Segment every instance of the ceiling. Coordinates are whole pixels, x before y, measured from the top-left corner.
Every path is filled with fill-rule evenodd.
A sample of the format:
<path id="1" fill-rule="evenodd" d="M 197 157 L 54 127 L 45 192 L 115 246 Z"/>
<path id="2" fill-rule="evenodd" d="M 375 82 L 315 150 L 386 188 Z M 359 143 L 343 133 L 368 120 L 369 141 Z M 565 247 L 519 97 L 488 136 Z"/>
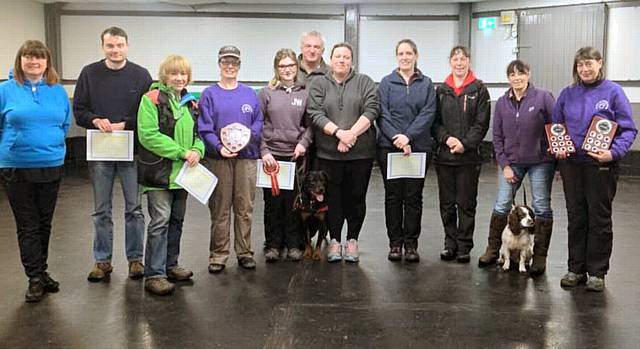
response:
<path id="1" fill-rule="evenodd" d="M 469 3 L 485 1 L 487 0 L 457 0 L 453 1 L 449 0 L 395 0 L 397 1 L 389 0 L 386 1 L 382 0 L 315 0 L 311 1 L 291 0 L 226 0 L 222 1 L 208 0 L 120 0 L 63 0 L 63 2 L 74 3 L 160 3 L 184 5 L 212 5 L 235 4 L 292 4 L 301 5 L 308 4 L 312 5 L 325 4 L 351 4 L 355 3 L 362 4 L 386 4 L 409 3 Z M 44 3 L 50 3 L 59 2 L 59 0 L 35 0 Z"/>

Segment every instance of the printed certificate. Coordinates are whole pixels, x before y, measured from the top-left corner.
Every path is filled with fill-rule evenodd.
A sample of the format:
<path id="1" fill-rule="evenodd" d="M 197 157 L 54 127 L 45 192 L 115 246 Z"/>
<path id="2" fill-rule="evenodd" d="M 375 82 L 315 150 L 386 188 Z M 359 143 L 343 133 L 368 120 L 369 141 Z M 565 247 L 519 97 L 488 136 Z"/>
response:
<path id="1" fill-rule="evenodd" d="M 280 168 L 277 176 L 278 182 L 280 189 L 285 190 L 294 190 L 295 172 L 295 162 L 278 161 Z M 259 159 L 257 162 L 257 177 L 256 186 L 264 188 L 271 188 L 271 177 L 263 171 L 263 162 Z"/>
<path id="2" fill-rule="evenodd" d="M 200 202 L 204 205 L 206 205 L 218 182 L 218 178 L 199 162 L 195 167 L 190 167 L 186 161 L 185 161 L 174 182 L 179 185 Z"/>
<path id="3" fill-rule="evenodd" d="M 88 129 L 86 140 L 86 157 L 87 161 L 133 161 L 134 134 L 133 131 L 127 130 L 107 132 L 103 132 L 93 129 Z"/>
<path id="4" fill-rule="evenodd" d="M 390 153 L 387 156 L 387 179 L 408 178 L 424 178 L 426 170 L 426 153 L 413 152 L 408 156 L 404 156 L 402 152 Z"/>

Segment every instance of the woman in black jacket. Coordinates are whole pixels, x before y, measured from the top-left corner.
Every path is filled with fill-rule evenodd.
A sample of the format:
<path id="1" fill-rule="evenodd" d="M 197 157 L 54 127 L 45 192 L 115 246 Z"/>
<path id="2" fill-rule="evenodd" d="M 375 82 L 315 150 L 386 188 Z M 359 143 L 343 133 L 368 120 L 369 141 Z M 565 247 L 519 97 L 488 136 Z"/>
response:
<path id="1" fill-rule="evenodd" d="M 467 264 L 470 260 L 469 252 L 473 247 L 473 235 L 475 223 L 476 200 L 481 161 L 479 146 L 489 128 L 490 112 L 490 97 L 487 89 L 470 69 L 470 52 L 465 46 L 455 46 L 450 53 L 449 60 L 452 72 L 436 90 L 437 104 L 436 117 L 432 131 L 438 148 L 435 160 L 439 191 L 440 211 L 445 233 L 445 246 L 440 255 L 441 259 L 448 261 L 455 259 L 459 262 Z"/>

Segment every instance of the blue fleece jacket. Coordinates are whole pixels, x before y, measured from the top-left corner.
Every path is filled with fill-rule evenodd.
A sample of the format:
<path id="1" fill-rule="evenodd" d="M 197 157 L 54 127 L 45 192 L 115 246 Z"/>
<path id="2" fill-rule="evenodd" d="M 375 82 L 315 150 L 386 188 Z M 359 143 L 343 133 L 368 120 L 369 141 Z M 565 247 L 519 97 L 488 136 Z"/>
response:
<path id="1" fill-rule="evenodd" d="M 33 84 L 27 80 L 23 85 L 12 79 L 0 84 L 0 168 L 38 168 L 55 167 L 63 165 L 66 151 L 65 137 L 70 125 L 70 106 L 68 96 L 61 84 L 48 85 L 43 81 Z"/>
<path id="2" fill-rule="evenodd" d="M 593 85 L 585 85 L 581 83 L 563 89 L 557 101 L 552 117 L 554 123 L 565 123 L 569 134 L 577 148 L 577 154 L 571 158 L 580 161 L 595 161 L 580 148 L 591 123 L 593 116 L 598 115 L 618 123 L 618 128 L 610 149 L 613 160 L 619 160 L 627 153 L 633 143 L 638 131 L 633 119 L 630 103 L 621 86 L 609 80 L 604 80 Z"/>
<path id="3" fill-rule="evenodd" d="M 383 78 L 378 88 L 378 95 L 380 103 L 380 115 L 376 121 L 379 131 L 377 141 L 378 147 L 397 149 L 393 144 L 393 137 L 398 134 L 403 134 L 409 138 L 412 151 L 424 152 L 431 151 L 431 128 L 435 118 L 436 106 L 436 91 L 430 78 L 424 75 L 417 69 L 408 85 L 396 70 L 391 73 Z"/>

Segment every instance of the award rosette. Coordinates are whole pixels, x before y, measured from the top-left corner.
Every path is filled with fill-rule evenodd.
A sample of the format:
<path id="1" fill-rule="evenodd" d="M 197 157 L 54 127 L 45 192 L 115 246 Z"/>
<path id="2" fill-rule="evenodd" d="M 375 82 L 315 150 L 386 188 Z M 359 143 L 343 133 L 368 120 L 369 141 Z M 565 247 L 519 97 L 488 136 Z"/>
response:
<path id="1" fill-rule="evenodd" d="M 601 151 L 609 149 L 613 140 L 616 131 L 618 126 L 616 122 L 607 119 L 596 115 L 592 119 L 590 126 L 588 130 L 581 148 L 586 151 L 597 153 Z"/>
<path id="2" fill-rule="evenodd" d="M 278 174 L 280 169 L 280 165 L 276 162 L 276 166 L 269 166 L 268 167 L 266 163 L 263 163 L 263 170 L 266 174 L 270 176 L 271 182 L 271 190 L 272 196 L 276 197 L 280 195 L 280 191 L 278 179 Z"/>
<path id="3" fill-rule="evenodd" d="M 239 123 L 232 123 L 222 128 L 220 132 L 220 138 L 223 145 L 230 151 L 234 153 L 238 152 L 248 145 L 251 137 L 251 133 L 250 129 L 243 125 Z"/>
<path id="4" fill-rule="evenodd" d="M 560 152 L 571 153 L 575 153 L 576 151 L 574 144 L 569 135 L 566 126 L 563 124 L 555 123 L 557 124 L 549 124 L 545 125 L 549 148 L 552 154 L 556 154 Z"/>

